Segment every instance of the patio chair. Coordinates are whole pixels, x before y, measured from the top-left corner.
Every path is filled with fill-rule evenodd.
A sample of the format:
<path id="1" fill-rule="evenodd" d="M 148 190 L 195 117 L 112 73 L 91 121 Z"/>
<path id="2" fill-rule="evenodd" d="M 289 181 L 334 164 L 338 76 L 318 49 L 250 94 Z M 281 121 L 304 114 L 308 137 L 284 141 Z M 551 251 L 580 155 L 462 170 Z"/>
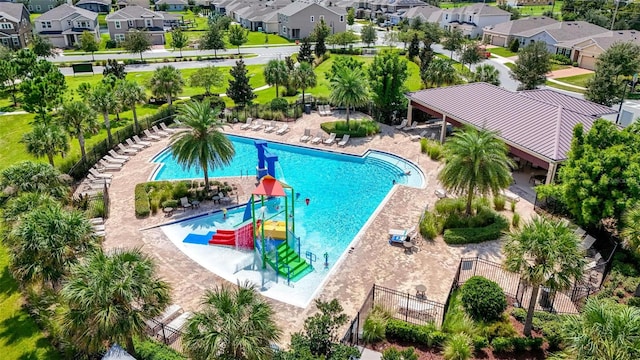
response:
<path id="1" fill-rule="evenodd" d="M 300 141 L 302 142 L 306 142 L 312 139 L 310 132 L 312 131 L 310 129 L 306 129 L 304 130 L 304 134 L 305 135 L 301 136 Z"/>
<path id="2" fill-rule="evenodd" d="M 90 174 L 97 178 L 101 178 L 112 179 L 113 175 L 111 174 L 103 174 L 99 172 L 94 168 L 91 168 L 89 171 Z"/>
<path id="3" fill-rule="evenodd" d="M 276 130 L 276 134 L 278 135 L 282 135 L 287 132 L 289 131 L 289 125 L 285 123 L 281 127 Z"/>
<path id="4" fill-rule="evenodd" d="M 320 144 L 318 143 L 322 142 L 322 135 L 319 131 L 314 138 L 311 141 L 312 144 Z"/>
<path id="5" fill-rule="evenodd" d="M 249 129 L 252 125 L 252 117 L 251 119 L 250 117 L 246 119 L 246 123 L 242 124 L 240 128 L 241 130 L 245 130 Z"/>
<path id="6" fill-rule="evenodd" d="M 137 154 L 140 150 L 132 147 L 126 147 L 122 143 L 118 144 L 118 147 L 121 152 L 125 154 L 133 155 Z"/>
<path id="7" fill-rule="evenodd" d="M 418 141 L 426 136 L 428 132 L 429 131 L 425 130 L 418 135 L 411 135 L 410 137 L 411 141 Z"/>
<path id="8" fill-rule="evenodd" d="M 109 163 L 114 164 L 118 164 L 123 165 L 127 160 L 120 159 L 116 159 L 112 157 L 109 155 L 105 155 L 102 159 Z"/>
<path id="9" fill-rule="evenodd" d="M 417 128 L 417 122 L 413 121 L 411 125 L 406 126 L 401 130 L 405 131 L 409 131 L 413 130 Z"/>
<path id="10" fill-rule="evenodd" d="M 147 146 L 142 144 L 138 144 L 134 143 L 132 139 L 130 138 L 128 139 L 126 139 L 126 143 L 130 146 L 129 147 L 136 149 L 141 150 L 147 147 Z"/>
<path id="11" fill-rule="evenodd" d="M 94 224 L 93 226 L 92 224 L 92 229 L 95 231 L 105 231 L 105 225 L 103 224 Z"/>
<path id="12" fill-rule="evenodd" d="M 587 250 L 591 248 L 596 241 L 596 238 L 590 235 L 588 235 L 581 241 L 579 246 L 581 250 L 586 252 Z"/>
<path id="13" fill-rule="evenodd" d="M 276 129 L 276 128 L 273 124 L 273 122 L 267 122 L 265 126 L 264 131 L 265 133 L 269 133 L 275 131 Z"/>
<path id="14" fill-rule="evenodd" d="M 408 120 L 407 119 L 403 119 L 401 123 L 395 127 L 398 131 L 399 130 L 403 129 L 406 125 Z"/>
<path id="15" fill-rule="evenodd" d="M 174 342 L 182 333 L 181 331 L 187 321 L 193 314 L 189 312 L 184 312 L 176 318 L 167 324 L 165 324 L 165 329 L 160 329 L 156 335 L 159 339 L 163 340 L 166 344 L 170 344 Z"/>
<path id="16" fill-rule="evenodd" d="M 260 130 L 263 126 L 262 121 L 263 120 L 259 119 L 249 128 L 253 131 L 257 131 Z"/>
<path id="17" fill-rule="evenodd" d="M 105 170 L 110 171 L 120 171 L 123 165 L 121 164 L 115 164 L 109 163 L 102 159 L 101 160 L 100 158 L 99 163 Z"/>
<path id="18" fill-rule="evenodd" d="M 134 135 L 133 137 L 133 141 L 137 144 L 142 145 L 146 147 L 152 146 L 151 145 L 152 143 L 148 141 L 144 141 L 140 139 L 138 135 Z"/>
<path id="19" fill-rule="evenodd" d="M 98 192 L 103 191 L 105 186 L 109 187 L 109 184 L 94 182 L 89 181 L 81 183 L 81 184 L 84 190 L 90 190 Z"/>
<path id="20" fill-rule="evenodd" d="M 343 147 L 345 147 L 349 141 L 351 135 L 347 134 L 346 135 L 345 134 L 340 142 L 338 142 L 338 146 Z"/>
<path id="21" fill-rule="evenodd" d="M 92 183 L 109 184 L 111 183 L 112 179 L 110 178 L 101 177 L 97 177 L 91 174 L 88 174 L 87 176 L 87 180 Z"/>
<path id="22" fill-rule="evenodd" d="M 95 217 L 97 218 L 93 218 L 89 219 L 89 222 L 92 224 L 102 224 L 104 223 L 104 219 L 101 217 Z"/>
<path id="23" fill-rule="evenodd" d="M 322 142 L 327 145 L 332 145 L 335 141 L 336 137 L 336 133 L 331 133 L 329 137 Z"/>
<path id="24" fill-rule="evenodd" d="M 163 121 L 161 124 L 160 122 L 160 126 L 163 131 L 170 133 L 174 133 L 178 131 L 177 129 L 173 129 L 168 127 Z"/>
<path id="25" fill-rule="evenodd" d="M 160 129 L 159 129 L 157 125 L 154 125 L 152 128 L 155 134 L 165 137 L 170 135 L 169 133 Z"/>
<path id="26" fill-rule="evenodd" d="M 161 140 L 161 137 L 153 134 L 147 129 L 145 129 L 144 132 L 146 138 L 151 140 L 153 141 L 157 141 Z"/>
<path id="27" fill-rule="evenodd" d="M 330 116 L 334 114 L 333 113 L 331 109 L 331 105 L 330 104 L 326 104 L 324 108 L 325 108 L 325 114 L 326 116 Z"/>
<path id="28" fill-rule="evenodd" d="M 579 227 L 575 229 L 574 232 L 579 238 L 583 238 L 585 236 L 586 232 L 585 230 L 580 227 Z"/>
<path id="29" fill-rule="evenodd" d="M 154 335 L 166 324 L 167 324 L 176 318 L 182 313 L 183 313 L 183 309 L 178 305 L 172 304 L 165 309 L 160 315 L 152 319 L 145 321 L 149 330 L 150 334 Z"/>
<path id="30" fill-rule="evenodd" d="M 115 150 L 112 149 L 108 152 L 110 156 L 116 159 L 119 159 L 127 161 L 131 158 L 129 156 L 123 155 L 118 154 Z"/>
<path id="31" fill-rule="evenodd" d="M 189 202 L 187 197 L 184 197 L 180 198 L 180 207 L 184 209 L 182 210 L 186 210 L 188 208 L 193 208 L 193 204 L 192 204 Z"/>
<path id="32" fill-rule="evenodd" d="M 327 114 L 326 115 L 325 105 L 318 105 L 318 112 L 320 116 L 326 116 Z"/>
<path id="33" fill-rule="evenodd" d="M 442 199 L 447 197 L 447 193 L 446 190 L 442 189 L 436 189 L 434 192 L 434 193 L 438 198 Z"/>

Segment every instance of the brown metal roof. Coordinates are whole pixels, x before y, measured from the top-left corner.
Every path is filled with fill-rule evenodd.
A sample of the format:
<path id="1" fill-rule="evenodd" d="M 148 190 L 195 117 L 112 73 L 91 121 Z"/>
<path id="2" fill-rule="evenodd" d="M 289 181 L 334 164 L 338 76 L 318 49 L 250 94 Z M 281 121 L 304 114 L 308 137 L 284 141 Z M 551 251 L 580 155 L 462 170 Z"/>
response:
<path id="1" fill-rule="evenodd" d="M 582 123 L 586 132 L 592 125 L 596 117 L 583 112 L 592 113 L 591 108 L 585 105 L 579 106 L 565 98 L 562 102 L 551 102 L 562 98 L 546 95 L 544 101 L 537 99 L 535 93 L 526 95 L 520 92 L 514 92 L 486 83 L 471 83 L 462 85 L 422 90 L 406 94 L 409 99 L 419 104 L 444 114 L 453 119 L 476 127 L 498 132 L 499 136 L 508 144 L 518 148 L 546 161 L 557 162 L 565 160 L 567 152 L 569 151 L 575 125 Z"/>
<path id="2" fill-rule="evenodd" d="M 566 109 L 585 115 L 596 117 L 605 115 L 618 113 L 611 108 L 595 103 L 549 89 L 537 89 L 535 90 L 529 90 L 518 92 L 522 95 L 557 106 L 561 106 Z"/>

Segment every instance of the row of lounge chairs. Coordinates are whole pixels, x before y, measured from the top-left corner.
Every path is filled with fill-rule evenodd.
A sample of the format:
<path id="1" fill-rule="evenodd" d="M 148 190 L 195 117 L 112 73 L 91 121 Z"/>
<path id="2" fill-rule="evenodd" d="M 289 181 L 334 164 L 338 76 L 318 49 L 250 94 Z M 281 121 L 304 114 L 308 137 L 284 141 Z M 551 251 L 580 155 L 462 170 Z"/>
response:
<path id="1" fill-rule="evenodd" d="M 403 119 L 401 123 L 394 127 L 398 130 L 408 131 L 415 130 L 417 127 L 417 122 L 414 121 L 412 125 L 407 125 L 408 121 L 407 119 Z"/>
<path id="2" fill-rule="evenodd" d="M 289 131 L 289 125 L 285 123 L 278 127 L 274 123 L 270 121 L 266 122 L 262 119 L 258 119 L 254 122 L 252 118 L 248 118 L 245 124 L 241 125 L 240 130 L 250 130 L 255 131 L 264 130 L 264 132 L 269 133 L 274 132 L 279 135 L 282 135 Z"/>
<path id="3" fill-rule="evenodd" d="M 89 223 L 90 222 L 92 226 L 93 234 L 98 237 L 104 237 L 106 234 L 105 229 L 104 220 L 102 217 L 99 217 L 95 218 L 89 219 Z"/>
<path id="4" fill-rule="evenodd" d="M 319 115 L 324 116 L 331 116 L 333 113 L 330 107 L 330 105 L 319 105 L 317 106 Z"/>
<path id="5" fill-rule="evenodd" d="M 347 145 L 350 139 L 350 135 L 347 134 L 343 136 L 343 138 L 338 141 L 336 138 L 336 133 L 331 133 L 328 138 L 324 139 L 324 133 L 320 131 L 314 136 L 311 135 L 311 129 L 306 128 L 304 132 L 300 139 L 301 142 L 306 142 L 310 141 L 313 144 L 318 144 L 322 143 L 326 145 L 331 145 L 337 141 L 338 146 L 343 147 Z"/>

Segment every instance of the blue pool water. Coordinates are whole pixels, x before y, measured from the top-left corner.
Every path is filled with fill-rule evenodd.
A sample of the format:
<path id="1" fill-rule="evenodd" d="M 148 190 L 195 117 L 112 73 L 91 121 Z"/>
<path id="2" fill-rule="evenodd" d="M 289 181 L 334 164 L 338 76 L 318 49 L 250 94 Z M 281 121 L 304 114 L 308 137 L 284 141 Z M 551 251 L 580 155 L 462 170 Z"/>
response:
<path id="1" fill-rule="evenodd" d="M 394 182 L 414 187 L 422 187 L 424 183 L 423 174 L 414 164 L 395 156 L 377 151 L 370 151 L 362 157 L 269 142 L 268 150 L 277 156 L 276 177 L 291 186 L 300 195 L 295 202 L 295 217 L 296 235 L 301 238 L 301 254 L 312 251 L 320 263 L 324 252 L 328 253 L 330 268 L 340 258 L 356 235 L 392 188 Z M 253 139 L 235 136 L 229 136 L 235 148 L 236 154 L 230 165 L 210 172 L 209 177 L 231 177 L 249 174 L 254 176 L 257 163 L 257 151 L 253 143 Z M 230 210 L 226 220 L 218 213 L 185 221 L 180 224 L 189 228 L 189 234 L 183 241 L 197 243 L 211 234 L 219 224 L 231 225 L 241 223 L 244 207 Z M 184 169 L 173 160 L 171 152 L 166 150 L 152 160 L 163 165 L 154 173 L 153 180 L 165 180 L 203 178 L 200 168 Z M 309 205 L 304 204 L 308 197 Z"/>

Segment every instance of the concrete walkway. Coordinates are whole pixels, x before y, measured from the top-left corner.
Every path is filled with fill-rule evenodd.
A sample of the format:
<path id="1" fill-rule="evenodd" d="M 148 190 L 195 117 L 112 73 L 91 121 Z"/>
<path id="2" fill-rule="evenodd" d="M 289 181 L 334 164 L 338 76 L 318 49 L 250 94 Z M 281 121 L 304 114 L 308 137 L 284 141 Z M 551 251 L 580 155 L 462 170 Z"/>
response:
<path id="1" fill-rule="evenodd" d="M 426 206 L 432 206 L 437 199 L 433 191 L 438 187 L 436 177 L 441 165 L 420 153 L 420 143 L 411 141 L 409 135 L 382 124 L 382 133 L 372 137 L 353 139 L 348 146 L 338 150 L 353 154 L 361 154 L 370 149 L 378 149 L 399 155 L 416 163 L 426 175 L 426 188 L 419 189 L 396 185 L 392 190 L 384 207 L 374 215 L 349 252 L 345 254 L 322 288 L 318 291 L 317 298 L 328 300 L 335 298 L 339 300 L 350 318 L 356 314 L 374 283 L 400 291 L 414 293 L 416 284 L 426 285 L 429 299 L 444 303 L 461 257 L 481 257 L 497 261 L 501 258 L 501 242 L 495 241 L 465 246 L 448 246 L 440 239 L 423 242 L 418 252 L 408 256 L 402 248 L 388 245 L 387 234 L 389 228 L 409 228 L 416 225 Z M 134 213 L 134 185 L 148 180 L 156 165 L 148 161 L 167 146 L 168 140 L 164 139 L 141 152 L 126 163 L 121 171 L 115 173 L 110 190 L 111 216 L 106 222 L 106 237 L 103 245 L 107 249 L 123 247 L 139 247 L 155 259 L 160 276 L 171 284 L 173 301 L 187 310 L 197 309 L 204 290 L 228 282 L 198 265 L 175 247 L 159 228 L 144 230 L 170 220 L 161 213 L 145 219 L 136 219 Z M 301 144 L 299 139 L 306 127 L 318 132 L 321 123 L 333 119 L 313 113 L 290 124 L 291 131 L 282 136 L 271 133 L 242 131 L 237 123 L 228 132 L 303 146 L 315 147 L 337 151 L 336 146 Z M 316 312 L 315 305 L 301 308 L 269 299 L 275 311 L 278 324 L 285 332 L 281 343 L 288 343 L 290 334 L 303 329 L 304 319 Z M 250 179 L 233 178 L 228 180 L 239 185 L 238 203 L 246 202 L 255 181 Z M 521 200 L 516 206 L 524 222 L 533 214 L 533 205 Z M 206 202 L 199 208 L 185 214 L 189 216 L 210 211 L 216 206 Z M 420 133 L 420 128 L 413 132 Z"/>

